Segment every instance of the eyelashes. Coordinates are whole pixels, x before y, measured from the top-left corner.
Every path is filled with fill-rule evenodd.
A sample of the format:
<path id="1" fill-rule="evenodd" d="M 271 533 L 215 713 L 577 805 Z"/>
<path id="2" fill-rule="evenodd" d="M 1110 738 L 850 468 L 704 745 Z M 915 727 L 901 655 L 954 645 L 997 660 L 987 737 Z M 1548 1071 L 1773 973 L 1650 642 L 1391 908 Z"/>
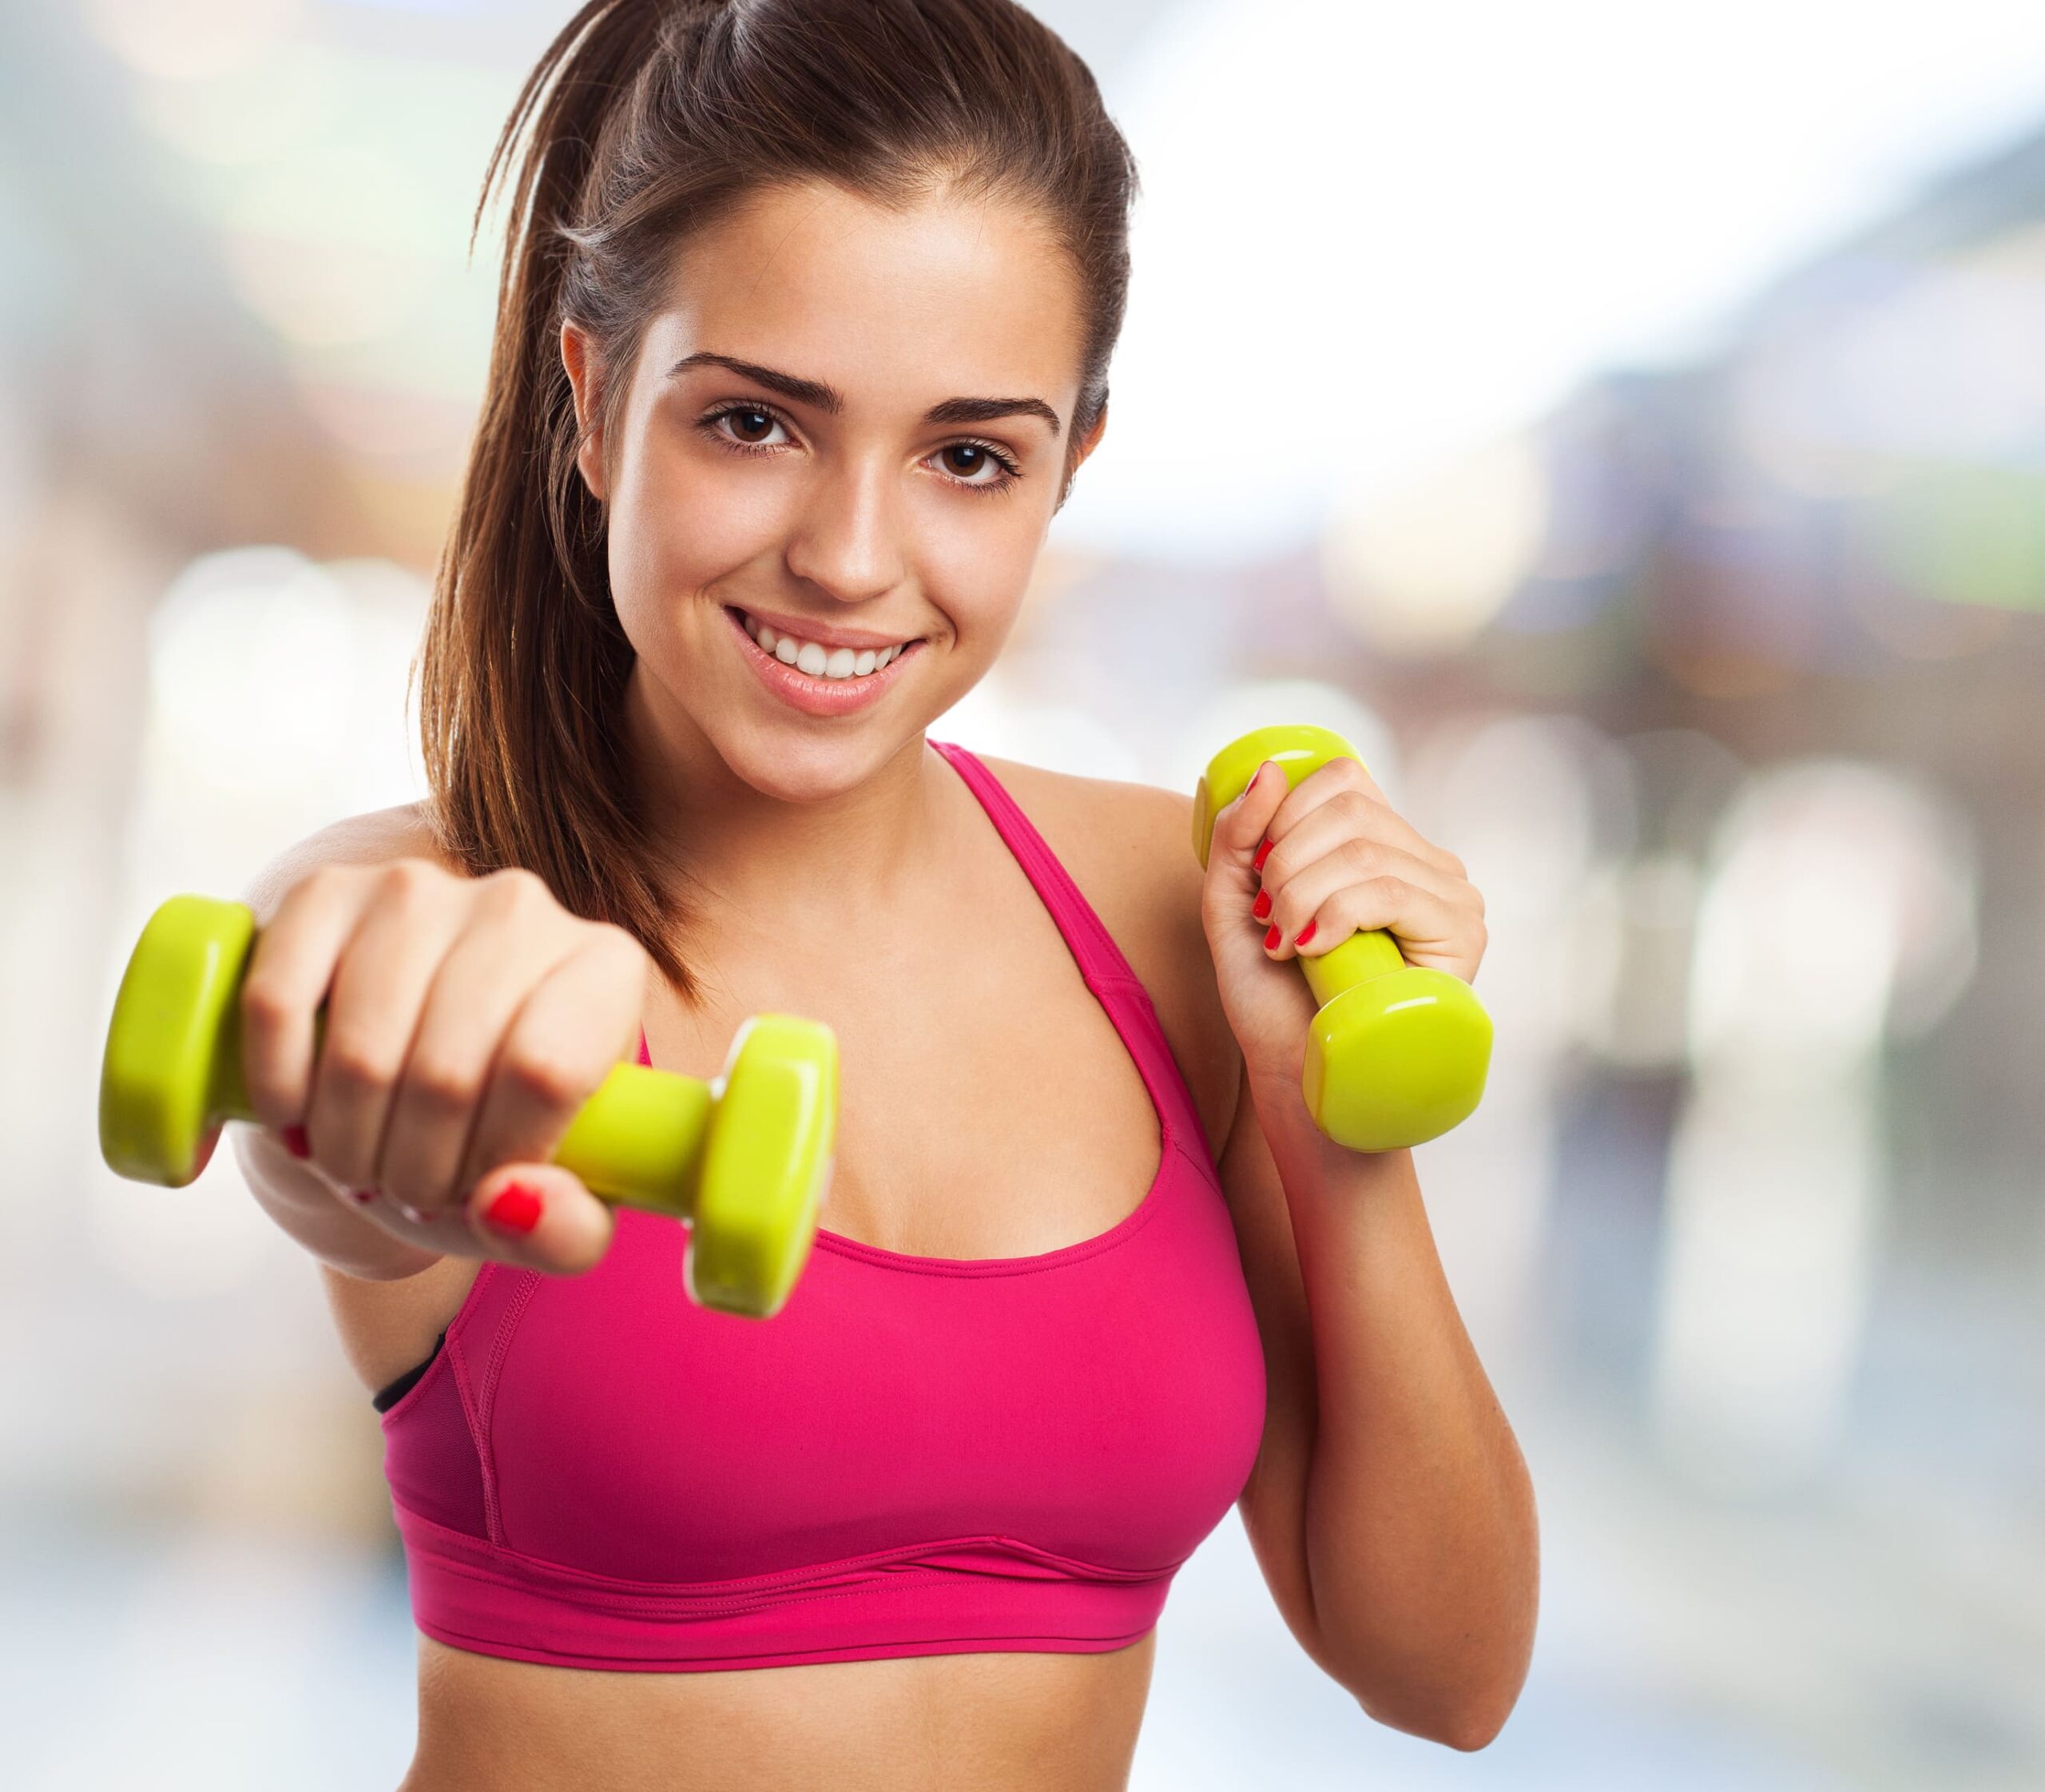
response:
<path id="1" fill-rule="evenodd" d="M 773 407 L 762 403 L 747 401 L 721 405 L 698 419 L 697 427 L 726 449 L 746 455 L 776 452 L 782 444 L 744 442 L 729 435 L 719 427 L 724 419 L 733 416 L 758 417 L 788 430 L 788 422 Z M 1015 459 L 996 443 L 979 439 L 963 438 L 947 443 L 935 452 L 941 455 L 964 447 L 977 451 L 999 470 L 999 476 L 990 479 L 966 479 L 948 471 L 943 475 L 955 487 L 976 493 L 1000 493 L 1012 488 L 1023 476 Z"/>

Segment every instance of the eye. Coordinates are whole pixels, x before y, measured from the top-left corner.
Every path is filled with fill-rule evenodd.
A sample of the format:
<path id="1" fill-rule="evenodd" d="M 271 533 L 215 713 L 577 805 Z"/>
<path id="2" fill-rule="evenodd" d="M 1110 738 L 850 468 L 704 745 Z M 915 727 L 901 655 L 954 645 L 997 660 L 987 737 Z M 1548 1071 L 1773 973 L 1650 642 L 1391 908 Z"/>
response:
<path id="1" fill-rule="evenodd" d="M 951 443 L 937 452 L 946 474 L 960 485 L 991 490 L 1003 488 L 1021 475 L 1014 461 L 991 443 L 969 440 Z"/>
<path id="2" fill-rule="evenodd" d="M 771 431 L 781 427 L 780 420 L 769 411 L 757 407 L 741 405 L 726 408 L 704 420 L 712 429 L 729 423 L 732 427 L 727 438 L 749 447 L 774 445 L 770 439 Z"/>

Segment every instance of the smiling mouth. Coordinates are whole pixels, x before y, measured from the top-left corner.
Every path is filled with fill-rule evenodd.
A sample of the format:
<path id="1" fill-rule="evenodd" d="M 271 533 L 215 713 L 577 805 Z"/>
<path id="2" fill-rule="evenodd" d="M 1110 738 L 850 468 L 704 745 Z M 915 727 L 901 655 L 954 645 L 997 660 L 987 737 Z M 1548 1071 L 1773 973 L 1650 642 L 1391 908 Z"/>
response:
<path id="1" fill-rule="evenodd" d="M 884 671 L 924 645 L 926 638 L 913 638 L 880 650 L 832 647 L 775 630 L 772 625 L 758 621 L 737 606 L 725 605 L 725 612 L 757 648 L 790 670 L 825 685 L 860 682 Z"/>

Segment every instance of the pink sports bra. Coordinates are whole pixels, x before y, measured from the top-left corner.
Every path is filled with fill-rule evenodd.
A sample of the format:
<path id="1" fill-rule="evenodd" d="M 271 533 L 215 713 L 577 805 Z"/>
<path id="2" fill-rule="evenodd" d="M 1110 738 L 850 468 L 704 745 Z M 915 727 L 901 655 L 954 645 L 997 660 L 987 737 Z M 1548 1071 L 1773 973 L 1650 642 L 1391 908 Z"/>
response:
<path id="1" fill-rule="evenodd" d="M 808 1264 L 781 1313 L 761 1322 L 695 1307 L 682 1289 L 681 1225 L 625 1208 L 601 1265 L 574 1278 L 486 1262 L 432 1357 L 379 1397 L 389 1481 L 419 1628 L 447 1645 L 490 1655 L 593 1669 L 693 1671 L 965 1651 L 1106 1651 L 1138 1641 L 1158 1620 L 1172 1577 L 1241 1493 L 1265 1423 L 1265 1365 L 1232 1226 L 1201 1121 L 1146 991 L 1070 876 L 992 774 L 963 746 L 931 742 L 967 781 L 1053 916 L 1086 983 L 1111 1018 L 1149 1088 L 1161 1133 L 1159 1168 L 1140 1206 L 1095 1238 L 1034 1257 L 959 1260 L 895 1254 L 819 1229 Z"/>

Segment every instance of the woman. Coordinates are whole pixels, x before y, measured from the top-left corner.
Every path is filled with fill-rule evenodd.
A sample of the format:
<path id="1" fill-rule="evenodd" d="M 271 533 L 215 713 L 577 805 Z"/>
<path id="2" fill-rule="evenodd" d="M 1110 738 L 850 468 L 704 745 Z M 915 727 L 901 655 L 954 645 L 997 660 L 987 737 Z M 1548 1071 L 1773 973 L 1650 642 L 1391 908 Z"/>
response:
<path id="1" fill-rule="evenodd" d="M 1105 427 L 1107 364 L 1122 312 L 1133 166 L 1083 66 L 1011 0 L 592 0 L 542 58 L 491 159 L 485 201 L 524 129 L 486 401 L 437 587 L 421 669 L 431 801 L 340 822 L 280 857 L 248 893 L 264 923 L 242 1003 L 253 1127 L 238 1146 L 258 1200 L 320 1260 L 346 1350 L 376 1397 L 420 1635 L 420 1742 L 407 1788 L 1115 1788 L 1126 1782 L 1170 1575 L 1234 1503 L 1300 1646 L 1378 1720 L 1466 1749 L 1496 1733 L 1526 1673 L 1535 1609 L 1535 1512 L 1524 1467 L 1443 1281 L 1408 1153 L 1347 1154 L 1313 1132 L 1297 1087 L 1311 995 L 1291 959 L 1385 925 L 1416 960 L 1473 975 L 1485 932 L 1463 864 L 1400 821 L 1353 761 L 1288 787 L 1274 767 L 1221 816 L 1203 876 L 1183 793 L 981 761 L 923 731 L 988 671 L 1015 618 L 1050 518 Z M 745 1015 L 768 1008 L 828 1021 L 843 1053 L 838 1167 L 817 1245 L 786 1308 L 764 1322 L 693 1307 L 681 1288 L 680 1226 L 604 1205 L 547 1158 L 574 1111 L 621 1055 L 709 1077 Z"/>

